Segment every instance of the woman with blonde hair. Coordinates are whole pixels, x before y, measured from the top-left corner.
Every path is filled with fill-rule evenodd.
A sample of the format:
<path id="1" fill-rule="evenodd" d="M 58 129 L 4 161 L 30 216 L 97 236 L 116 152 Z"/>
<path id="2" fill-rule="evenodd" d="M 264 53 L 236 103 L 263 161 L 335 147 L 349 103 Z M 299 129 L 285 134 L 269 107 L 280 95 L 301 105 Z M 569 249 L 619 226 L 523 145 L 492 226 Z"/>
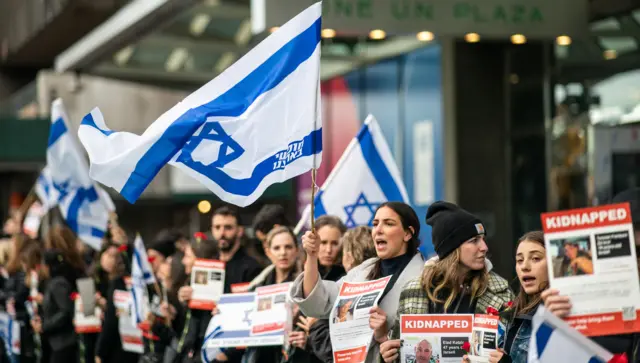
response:
<path id="1" fill-rule="evenodd" d="M 408 282 L 400 295 L 395 324 L 391 332 L 391 339 L 381 342 L 380 352 L 385 362 L 394 362 L 399 358 L 400 342 L 399 317 L 404 314 L 486 314 L 494 310 L 500 310 L 514 298 L 506 280 L 491 270 L 492 266 L 486 259 L 488 249 L 485 239 L 485 228 L 480 219 L 452 203 L 440 201 L 434 203 L 429 207 L 426 217 L 427 224 L 432 225 L 432 240 L 437 256 L 426 264 L 421 275 Z M 380 335 L 380 331 L 374 335 Z"/>
<path id="2" fill-rule="evenodd" d="M 354 267 L 358 266 L 365 261 L 376 256 L 376 252 L 374 242 L 371 233 L 371 228 L 367 226 L 360 226 L 347 230 L 347 231 L 342 238 L 342 245 L 343 249 L 342 254 L 342 264 L 347 272 Z"/>

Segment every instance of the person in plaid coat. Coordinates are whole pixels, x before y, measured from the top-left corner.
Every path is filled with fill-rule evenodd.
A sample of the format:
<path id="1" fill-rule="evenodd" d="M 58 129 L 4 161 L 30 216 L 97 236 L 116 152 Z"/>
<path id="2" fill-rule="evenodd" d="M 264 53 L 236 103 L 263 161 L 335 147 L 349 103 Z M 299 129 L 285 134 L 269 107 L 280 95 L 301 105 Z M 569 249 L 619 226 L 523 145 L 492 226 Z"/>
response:
<path id="1" fill-rule="evenodd" d="M 515 298 L 507 281 L 492 271 L 492 264 L 485 258 L 488 248 L 484 238 L 485 234 L 484 226 L 478 218 L 454 204 L 440 201 L 432 204 L 427 213 L 427 223 L 432 226 L 432 239 L 437 256 L 426 262 L 422 275 L 407 282 L 400 296 L 395 323 L 389 334 L 389 338 L 380 344 L 381 359 L 386 363 L 399 361 L 401 343 L 400 339 L 400 316 L 404 314 L 496 314 Z"/>

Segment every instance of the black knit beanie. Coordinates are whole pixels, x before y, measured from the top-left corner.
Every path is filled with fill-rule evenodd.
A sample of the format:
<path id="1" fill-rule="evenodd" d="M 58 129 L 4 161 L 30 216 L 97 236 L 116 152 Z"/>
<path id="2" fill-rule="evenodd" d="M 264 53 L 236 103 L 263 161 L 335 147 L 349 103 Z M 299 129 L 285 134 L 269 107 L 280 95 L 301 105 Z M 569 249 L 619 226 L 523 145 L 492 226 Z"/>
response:
<path id="1" fill-rule="evenodd" d="M 484 226 L 479 218 L 454 204 L 442 201 L 438 201 L 430 205 L 427 212 L 426 219 L 426 223 L 432 227 L 432 242 L 439 259 L 443 259 L 456 249 L 466 241 L 480 234 L 485 234 Z"/>

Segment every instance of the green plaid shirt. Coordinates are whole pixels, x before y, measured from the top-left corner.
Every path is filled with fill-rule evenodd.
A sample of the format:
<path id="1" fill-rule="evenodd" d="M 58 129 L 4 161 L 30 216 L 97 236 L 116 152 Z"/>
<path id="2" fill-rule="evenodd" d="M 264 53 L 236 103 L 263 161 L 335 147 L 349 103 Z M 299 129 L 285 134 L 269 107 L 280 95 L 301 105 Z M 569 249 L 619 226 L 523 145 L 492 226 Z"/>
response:
<path id="1" fill-rule="evenodd" d="M 422 283 L 422 277 L 417 277 L 408 282 L 401 293 L 399 303 L 396 322 L 390 333 L 390 339 L 400 339 L 400 315 L 407 314 L 430 314 L 430 301 Z M 485 293 L 478 298 L 476 306 L 475 314 L 487 314 L 487 307 L 492 307 L 499 311 L 504 308 L 505 303 L 513 300 L 515 296 L 509 287 L 507 280 L 506 280 L 493 272 L 489 272 L 489 280 L 488 287 Z"/>

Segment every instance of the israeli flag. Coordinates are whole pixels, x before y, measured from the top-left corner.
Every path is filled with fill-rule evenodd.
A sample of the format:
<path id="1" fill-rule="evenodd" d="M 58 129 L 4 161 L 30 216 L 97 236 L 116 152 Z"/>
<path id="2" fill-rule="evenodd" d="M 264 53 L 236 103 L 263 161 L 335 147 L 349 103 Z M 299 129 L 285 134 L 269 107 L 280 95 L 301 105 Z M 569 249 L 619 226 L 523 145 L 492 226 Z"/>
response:
<path id="1" fill-rule="evenodd" d="M 133 298 L 136 321 L 137 324 L 142 323 L 146 318 L 149 309 L 149 305 L 147 289 L 147 285 L 157 283 L 147 255 L 145 247 L 140 235 L 137 235 L 134 241 L 134 245 L 131 276 L 132 285 L 131 290 Z"/>
<path id="2" fill-rule="evenodd" d="M 52 103 L 51 114 L 52 123 L 50 129 L 47 152 L 47 164 L 36 182 L 35 191 L 44 205 L 48 209 L 58 206 L 67 224 L 81 240 L 96 250 L 100 249 L 104 235 L 106 231 L 110 212 L 116 209 L 109 195 L 90 178 L 86 161 L 83 156 L 74 135 L 69 132 L 68 119 L 62 100 L 58 99 Z"/>
<path id="3" fill-rule="evenodd" d="M 397 201 L 409 203 L 408 195 L 400 173 L 388 145 L 377 121 L 373 116 L 369 114 L 361 129 L 348 146 L 314 199 L 314 219 L 327 214 L 336 216 L 342 219 L 348 228 L 364 225 L 372 226 L 375 212 L 379 205 L 388 201 Z M 305 222 L 310 219 L 303 217 Z"/>
<path id="4" fill-rule="evenodd" d="M 321 3 L 319 2 L 305 10 L 272 34 L 224 72 L 165 113 L 141 135 L 124 132 L 114 132 L 106 126 L 102 113 L 96 108 L 84 118 L 79 130 L 79 138 L 89 154 L 91 178 L 115 189 L 133 204 L 164 165 L 170 163 L 203 184 L 224 201 L 243 207 L 251 204 L 272 184 L 285 181 L 320 165 L 322 148 L 322 136 L 319 83 L 321 15 Z"/>
<path id="5" fill-rule="evenodd" d="M 566 362 L 579 363 L 605 363 L 613 358 L 613 354 L 572 328 L 565 322 L 551 313 L 541 305 L 532 319 L 532 330 L 529 347 L 528 363 Z"/>
<path id="6" fill-rule="evenodd" d="M 53 182 L 51 177 L 51 173 L 48 166 L 45 166 L 41 172 L 34 186 L 34 191 L 41 203 L 45 211 L 49 210 L 57 205 L 59 197 L 59 194 L 56 188 L 54 187 Z"/>

